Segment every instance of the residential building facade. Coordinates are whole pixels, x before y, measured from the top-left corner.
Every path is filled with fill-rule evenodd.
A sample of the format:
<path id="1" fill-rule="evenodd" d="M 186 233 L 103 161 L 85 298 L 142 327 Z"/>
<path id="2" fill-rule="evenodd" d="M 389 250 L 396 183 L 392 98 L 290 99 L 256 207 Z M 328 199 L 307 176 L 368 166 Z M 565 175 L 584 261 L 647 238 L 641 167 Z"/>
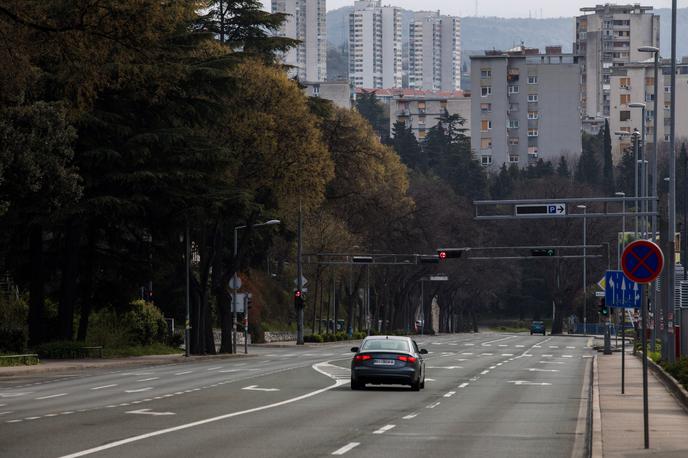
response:
<path id="1" fill-rule="evenodd" d="M 395 123 L 401 120 L 406 126 L 411 128 L 416 137 L 420 142 L 424 139 L 431 128 L 435 127 L 443 116 L 460 115 L 465 121 L 462 127 L 466 136 L 471 136 L 471 99 L 461 92 L 405 91 L 407 93 L 400 93 L 392 96 L 389 102 L 390 126 L 390 136 L 392 136 Z"/>
<path id="2" fill-rule="evenodd" d="M 289 74 L 303 81 L 325 81 L 327 76 L 326 0 L 272 0 L 272 12 L 287 14 L 287 19 L 277 35 L 296 39 L 302 42 L 299 45 L 285 53 L 282 59 L 284 63 L 293 67 Z"/>
<path id="3" fill-rule="evenodd" d="M 537 49 L 520 46 L 508 51 L 486 51 L 484 55 L 471 56 L 471 79 L 473 83 L 471 115 L 472 130 L 471 145 L 476 157 L 484 166 L 497 169 L 503 164 L 515 164 L 522 168 L 539 160 L 551 161 L 556 165 L 562 155 L 569 157 L 570 162 L 579 156 L 581 151 L 581 124 L 579 100 L 580 67 L 576 56 L 572 54 L 563 54 L 560 46 L 547 47 L 544 55 Z"/>
<path id="4" fill-rule="evenodd" d="M 354 8 L 349 17 L 349 77 L 355 87 L 378 88 L 397 88 L 402 86 L 402 49 L 401 8 L 386 6 L 381 6 L 381 0 L 360 0 L 355 2 Z"/>
<path id="5" fill-rule="evenodd" d="M 348 81 L 306 82 L 300 82 L 304 87 L 304 92 L 307 96 L 319 98 L 332 101 L 337 106 L 341 108 L 350 109 L 352 106 L 352 97 L 350 85 Z"/>
<path id="6" fill-rule="evenodd" d="M 652 46 L 659 47 L 660 27 L 660 17 L 652 13 L 653 7 L 636 4 L 619 5 L 605 4 L 580 9 L 584 14 L 576 18 L 576 39 L 573 50 L 574 54 L 578 55 L 581 66 L 581 106 L 583 118 L 592 120 L 619 116 L 613 112 L 614 101 L 611 93 L 612 87 L 610 79 L 614 69 L 635 62 L 646 60 L 649 54 L 638 51 L 641 46 Z"/>
<path id="7" fill-rule="evenodd" d="M 416 12 L 414 18 L 410 25 L 409 36 L 409 87 L 417 89 L 441 91 L 456 91 L 461 89 L 461 42 L 460 17 L 442 16 L 439 12 Z"/>

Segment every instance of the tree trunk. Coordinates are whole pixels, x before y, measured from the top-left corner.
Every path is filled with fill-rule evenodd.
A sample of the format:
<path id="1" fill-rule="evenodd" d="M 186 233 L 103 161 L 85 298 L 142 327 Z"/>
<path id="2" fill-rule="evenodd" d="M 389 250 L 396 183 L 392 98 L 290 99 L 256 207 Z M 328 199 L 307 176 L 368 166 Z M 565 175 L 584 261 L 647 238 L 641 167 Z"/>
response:
<path id="1" fill-rule="evenodd" d="M 79 258 L 79 251 L 82 234 L 82 225 L 73 219 L 66 224 L 64 247 L 62 255 L 63 264 L 62 264 L 60 297 L 58 308 L 58 336 L 60 340 L 72 340 L 74 331 L 74 315 L 77 290 L 77 285 Z"/>
<path id="2" fill-rule="evenodd" d="M 87 334 L 90 315 L 93 308 L 93 288 L 95 273 L 95 261 L 96 229 L 94 224 L 90 222 L 88 230 L 86 253 L 86 262 L 81 276 L 82 280 L 81 297 L 81 307 L 79 324 L 77 338 L 78 341 L 85 341 Z"/>
<path id="3" fill-rule="evenodd" d="M 214 237 L 214 246 L 217 248 L 218 252 L 214 258 L 212 274 L 212 281 L 218 315 L 221 327 L 221 338 L 220 353 L 232 353 L 232 318 L 231 307 L 236 306 L 231 304 L 228 292 L 226 286 L 226 278 L 224 266 L 225 258 L 221 255 L 224 244 L 224 226 L 218 223 Z"/>
<path id="4" fill-rule="evenodd" d="M 31 226 L 29 230 L 30 259 L 31 271 L 29 307 L 28 325 L 29 327 L 29 344 L 33 346 L 44 342 L 46 337 L 45 329 L 45 306 L 44 275 L 43 242 L 43 233 L 42 226 L 37 224 Z"/>

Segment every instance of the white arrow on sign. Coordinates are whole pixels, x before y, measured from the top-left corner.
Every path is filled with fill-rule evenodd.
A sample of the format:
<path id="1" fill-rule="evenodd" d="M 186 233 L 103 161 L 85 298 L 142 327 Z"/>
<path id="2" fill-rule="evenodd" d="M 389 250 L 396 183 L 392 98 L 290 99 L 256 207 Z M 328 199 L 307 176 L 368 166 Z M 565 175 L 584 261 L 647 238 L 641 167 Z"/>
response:
<path id="1" fill-rule="evenodd" d="M 131 414 L 138 414 L 147 415 L 158 416 L 175 415 L 175 413 L 171 412 L 154 412 L 150 410 L 152 409 L 139 409 L 141 410 L 128 411 L 124 413 Z"/>
<path id="2" fill-rule="evenodd" d="M 279 389 L 275 388 L 260 388 L 256 385 L 253 385 L 242 388 L 242 390 L 261 391 L 268 392 L 272 392 L 279 391 Z"/>

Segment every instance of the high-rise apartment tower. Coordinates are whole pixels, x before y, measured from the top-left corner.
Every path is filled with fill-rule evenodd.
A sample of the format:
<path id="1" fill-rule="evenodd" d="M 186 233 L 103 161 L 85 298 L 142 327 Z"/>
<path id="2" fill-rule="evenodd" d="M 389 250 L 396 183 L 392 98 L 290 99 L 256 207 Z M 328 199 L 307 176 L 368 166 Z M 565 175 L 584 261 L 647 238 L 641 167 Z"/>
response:
<path id="1" fill-rule="evenodd" d="M 349 17 L 349 75 L 354 87 L 371 88 L 396 88 L 402 86 L 402 44 L 401 11 L 398 7 L 381 6 L 381 0 L 360 0 L 355 2 L 354 8 Z"/>
<path id="2" fill-rule="evenodd" d="M 461 85 L 461 42 L 460 21 L 459 17 L 441 16 L 439 12 L 420 12 L 416 13 L 410 25 L 409 52 L 409 86 L 416 89 L 450 91 L 459 90 Z"/>
<path id="3" fill-rule="evenodd" d="M 327 58 L 326 17 L 326 0 L 272 0 L 272 12 L 277 13 L 286 13 L 288 17 L 278 35 L 300 40 L 301 44 L 287 52 L 283 57 L 284 63 L 295 67 L 291 72 L 292 76 L 296 76 L 303 81 L 325 81 L 327 74 L 326 64 Z"/>

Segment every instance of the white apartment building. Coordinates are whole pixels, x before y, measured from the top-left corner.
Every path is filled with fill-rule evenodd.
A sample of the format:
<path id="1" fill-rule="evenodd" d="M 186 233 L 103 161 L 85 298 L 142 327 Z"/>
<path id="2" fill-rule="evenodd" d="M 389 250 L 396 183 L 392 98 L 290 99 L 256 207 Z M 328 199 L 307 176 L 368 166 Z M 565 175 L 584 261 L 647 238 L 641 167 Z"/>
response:
<path id="1" fill-rule="evenodd" d="M 360 0 L 355 2 L 354 8 L 349 17 L 349 75 L 354 87 L 379 88 L 396 88 L 402 86 L 402 45 L 401 12 L 400 8 L 388 6 L 381 6 L 381 0 Z"/>
<path id="2" fill-rule="evenodd" d="M 645 102 L 645 132 L 650 151 L 654 142 L 655 129 L 657 129 L 657 143 L 670 142 L 671 78 L 670 60 L 662 60 L 660 64 L 657 95 L 654 91 L 654 65 L 653 58 L 642 62 L 627 64 L 622 67 L 615 68 L 610 76 L 610 95 L 612 116 L 608 117 L 612 134 L 612 152 L 615 161 L 620 161 L 623 151 L 631 147 L 630 136 L 613 135 L 618 132 L 630 133 L 634 130 L 642 131 L 642 109 L 628 107 L 632 103 Z M 688 58 L 677 64 L 676 92 L 677 108 L 676 136 L 679 141 L 688 137 L 688 112 L 679 108 L 688 106 Z M 656 96 L 658 109 L 656 114 L 654 108 Z"/>
<path id="3" fill-rule="evenodd" d="M 456 91 L 461 89 L 461 43 L 460 18 L 449 16 L 441 16 L 439 12 L 416 12 L 413 21 L 410 25 L 409 52 L 409 87 L 417 89 L 441 91 Z"/>
<path id="4" fill-rule="evenodd" d="M 303 81 L 325 81 L 327 74 L 326 64 L 327 58 L 326 13 L 326 0 L 272 0 L 272 13 L 286 13 L 288 17 L 279 33 L 280 36 L 301 40 L 301 44 L 287 52 L 283 57 L 283 62 L 295 68 L 289 74 Z"/>
<path id="5" fill-rule="evenodd" d="M 638 51 L 641 46 L 652 46 L 659 47 L 660 27 L 660 17 L 652 13 L 653 7 L 636 4 L 619 5 L 605 4 L 580 9 L 584 14 L 576 18 L 576 41 L 574 45 L 574 54 L 578 55 L 582 70 L 581 89 L 581 107 L 584 123 L 588 120 L 594 122 L 607 117 L 618 117 L 618 112 L 613 112 L 613 107 L 617 105 L 612 98 L 612 87 L 610 79 L 614 68 L 645 60 L 652 56 Z"/>

